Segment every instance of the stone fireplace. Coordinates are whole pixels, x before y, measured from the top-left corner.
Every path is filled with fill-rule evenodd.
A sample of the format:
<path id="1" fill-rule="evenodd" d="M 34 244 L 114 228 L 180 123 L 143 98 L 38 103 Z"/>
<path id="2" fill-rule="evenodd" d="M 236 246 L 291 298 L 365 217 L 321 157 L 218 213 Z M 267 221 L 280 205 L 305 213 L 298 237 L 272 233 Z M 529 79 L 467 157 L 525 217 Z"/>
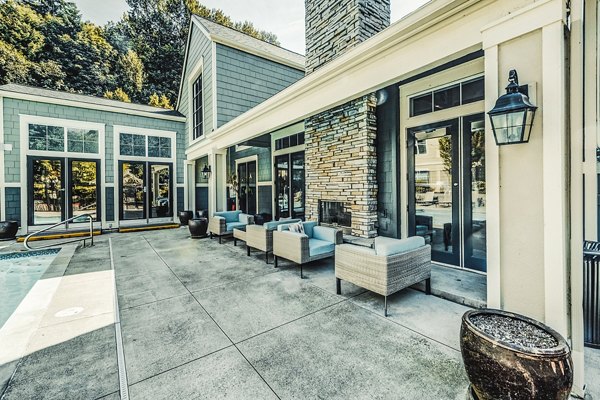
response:
<path id="1" fill-rule="evenodd" d="M 344 202 L 334 201 L 319 200 L 319 225 L 338 227 L 342 228 L 345 233 L 351 233 L 352 224 L 351 223 L 352 218 L 351 215 L 351 208 L 347 207 Z"/>
<path id="2" fill-rule="evenodd" d="M 305 122 L 306 220 L 318 220 L 323 224 L 325 215 L 322 201 L 343 204 L 343 212 L 335 207 L 331 208 L 339 222 L 340 214 L 344 223 L 349 225 L 344 231 L 356 236 L 365 237 L 376 237 L 377 203 L 376 104 L 375 94 L 367 94 L 344 104 L 310 117 Z M 390 0 L 306 0 L 306 74 L 310 73 L 389 26 L 390 20 Z"/>

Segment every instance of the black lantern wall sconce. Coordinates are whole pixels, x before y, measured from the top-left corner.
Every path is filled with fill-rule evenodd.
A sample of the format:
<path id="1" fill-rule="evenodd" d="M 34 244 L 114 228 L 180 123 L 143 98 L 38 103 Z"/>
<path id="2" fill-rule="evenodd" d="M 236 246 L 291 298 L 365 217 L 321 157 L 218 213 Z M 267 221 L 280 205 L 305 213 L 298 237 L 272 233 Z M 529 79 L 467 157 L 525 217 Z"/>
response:
<path id="1" fill-rule="evenodd" d="M 495 139 L 497 145 L 507 145 L 512 144 L 525 143 L 529 141 L 535 114 L 537 107 L 531 103 L 527 95 L 522 92 L 519 85 L 517 71 L 512 69 L 509 74 L 509 83 L 506 89 L 506 94 L 502 95 L 496 102 L 495 106 L 488 114 L 490 118 Z"/>
<path id="2" fill-rule="evenodd" d="M 211 168 L 209 165 L 205 164 L 201 172 L 204 179 L 208 179 L 212 171 L 211 172 Z"/>

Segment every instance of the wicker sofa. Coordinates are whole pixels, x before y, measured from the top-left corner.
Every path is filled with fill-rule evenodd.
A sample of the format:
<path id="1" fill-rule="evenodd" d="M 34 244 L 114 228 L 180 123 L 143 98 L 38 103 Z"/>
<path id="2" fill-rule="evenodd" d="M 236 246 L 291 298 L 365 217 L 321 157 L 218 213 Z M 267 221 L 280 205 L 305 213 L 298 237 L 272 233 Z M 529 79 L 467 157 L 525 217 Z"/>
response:
<path id="1" fill-rule="evenodd" d="M 258 250 L 265 252 L 265 260 L 267 264 L 269 260 L 269 253 L 273 253 L 273 233 L 277 228 L 280 225 L 300 222 L 300 219 L 286 219 L 288 220 L 283 220 L 267 222 L 262 225 L 248 225 L 246 228 L 245 242 L 246 242 L 248 257 L 252 248 Z"/>
<path id="2" fill-rule="evenodd" d="M 216 235 L 219 239 L 219 243 L 221 243 L 221 238 L 226 235 L 232 235 L 234 227 L 235 228 L 254 224 L 254 220 L 253 215 L 245 214 L 238 210 L 236 211 L 214 212 L 212 217 L 209 220 L 208 230 L 210 234 L 211 239 Z"/>
<path id="3" fill-rule="evenodd" d="M 336 245 L 341 244 L 343 235 L 342 231 L 330 227 L 318 226 L 316 221 L 302 222 L 305 233 L 289 232 L 289 224 L 283 224 L 278 226 L 276 231 L 273 232 L 273 252 L 275 260 L 275 267 L 278 267 L 278 258 L 283 258 L 294 262 L 300 265 L 300 275 L 303 279 L 303 265 L 316 260 L 334 256 Z"/>
<path id="4" fill-rule="evenodd" d="M 425 244 L 425 238 L 417 236 L 404 239 L 395 239 L 378 236 L 375 240 L 374 248 L 370 248 L 348 244 L 336 246 L 335 259 L 336 293 L 341 295 L 341 279 L 384 296 L 384 315 L 387 316 L 387 296 L 405 288 L 425 280 L 427 294 L 431 294 L 431 246 Z"/>

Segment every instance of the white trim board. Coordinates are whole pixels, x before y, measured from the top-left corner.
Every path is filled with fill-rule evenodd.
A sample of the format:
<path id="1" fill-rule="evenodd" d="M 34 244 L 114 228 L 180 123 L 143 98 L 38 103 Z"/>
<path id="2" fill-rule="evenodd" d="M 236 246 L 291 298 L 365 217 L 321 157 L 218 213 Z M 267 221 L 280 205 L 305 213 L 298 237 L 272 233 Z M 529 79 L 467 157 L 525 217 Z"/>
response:
<path id="1" fill-rule="evenodd" d="M 183 116 L 160 115 L 152 113 L 113 106 L 97 105 L 89 103 L 78 102 L 73 100 L 57 99 L 33 95 L 0 90 L 0 95 L 8 98 L 31 101 L 35 102 L 51 104 L 67 106 L 78 108 L 88 109 L 111 112 L 120 114 L 141 116 L 155 119 L 159 119 L 180 122 L 185 122 L 186 118 Z"/>

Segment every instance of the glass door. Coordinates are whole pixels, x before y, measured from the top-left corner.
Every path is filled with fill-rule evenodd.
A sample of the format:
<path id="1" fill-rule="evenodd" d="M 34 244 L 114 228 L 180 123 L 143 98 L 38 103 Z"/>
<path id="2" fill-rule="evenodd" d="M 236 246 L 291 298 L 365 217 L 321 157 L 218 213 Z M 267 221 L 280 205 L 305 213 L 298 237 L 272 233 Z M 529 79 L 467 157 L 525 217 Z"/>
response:
<path id="1" fill-rule="evenodd" d="M 300 152 L 291 154 L 291 174 L 292 178 L 291 187 L 291 194 L 293 218 L 299 218 L 304 220 L 305 214 L 305 181 L 304 158 L 304 152 Z"/>
<path id="2" fill-rule="evenodd" d="M 120 220 L 149 220 L 155 218 L 165 218 L 173 216 L 172 167 L 172 163 L 165 163 L 138 161 L 120 161 Z"/>
<path id="3" fill-rule="evenodd" d="M 275 219 L 290 217 L 304 219 L 305 215 L 305 177 L 304 152 L 296 152 L 275 157 Z"/>
<path id="4" fill-rule="evenodd" d="M 276 191 L 276 213 L 275 217 L 277 221 L 281 218 L 290 218 L 289 195 L 289 154 L 275 157 Z"/>
<path id="5" fill-rule="evenodd" d="M 486 272 L 486 202 L 484 113 L 464 117 L 409 129 L 408 134 L 408 159 L 409 181 L 408 193 L 409 235 L 423 236 L 432 247 L 432 259 L 437 262 Z"/>
<path id="6" fill-rule="evenodd" d="M 99 181 L 99 160 L 81 160 L 69 159 L 69 193 L 68 197 L 70 202 L 69 213 L 69 218 L 84 214 L 91 214 L 95 222 L 100 219 L 100 212 L 98 190 L 100 186 Z M 79 222 L 77 219 L 73 222 Z"/>
<path id="7" fill-rule="evenodd" d="M 483 114 L 463 118 L 463 180 L 464 216 L 464 267 L 480 271 L 486 271 L 486 192 L 485 169 L 485 123 Z"/>
<path id="8" fill-rule="evenodd" d="M 149 191 L 150 213 L 149 218 L 159 218 L 170 217 L 173 215 L 171 206 L 172 202 L 171 183 L 171 164 L 153 163 L 149 163 L 149 183 L 150 193 Z"/>
<path id="9" fill-rule="evenodd" d="M 28 184 L 29 210 L 28 214 L 29 225 L 46 225 L 58 223 L 65 220 L 64 171 L 64 159 L 47 157 L 43 158 L 37 157 L 28 157 L 29 180 Z"/>
<path id="10" fill-rule="evenodd" d="M 147 189 L 145 184 L 146 178 L 146 162 L 136 162 L 120 161 L 120 181 L 121 185 L 120 198 L 120 220 L 127 220 L 146 219 L 146 193 Z"/>
<path id="11" fill-rule="evenodd" d="M 460 266 L 459 215 L 458 146 L 458 132 L 459 120 L 455 119 L 425 126 L 413 128 L 408 131 L 409 194 L 409 236 L 423 236 L 428 244 L 432 246 L 432 260 L 456 266 Z"/>
<path id="12" fill-rule="evenodd" d="M 257 199 L 256 194 L 256 182 L 257 184 L 256 176 L 257 172 L 256 167 L 256 161 L 252 161 L 250 162 L 238 164 L 238 191 L 239 195 L 238 204 L 240 210 L 245 213 L 252 215 L 256 214 L 257 205 L 256 203 Z"/>
<path id="13" fill-rule="evenodd" d="M 82 214 L 91 214 L 95 222 L 100 220 L 100 213 L 99 190 L 100 186 L 99 175 L 100 160 L 92 160 L 64 158 L 36 157 L 28 157 L 28 172 L 29 180 L 28 184 L 29 210 L 28 225 L 51 225 Z M 83 222 L 76 219 L 74 223 Z"/>

